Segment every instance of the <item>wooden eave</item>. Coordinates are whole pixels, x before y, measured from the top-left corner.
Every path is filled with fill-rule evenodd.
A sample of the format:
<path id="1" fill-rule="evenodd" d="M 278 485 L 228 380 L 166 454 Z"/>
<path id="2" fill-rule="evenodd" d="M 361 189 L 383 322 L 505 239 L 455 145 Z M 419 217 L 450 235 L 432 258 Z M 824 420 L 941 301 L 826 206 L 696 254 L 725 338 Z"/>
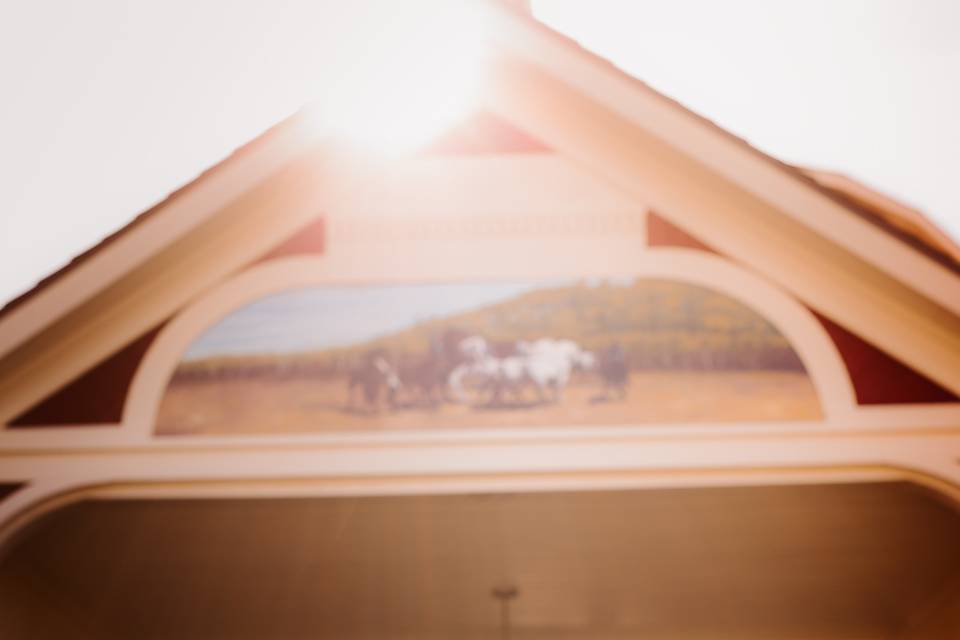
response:
<path id="1" fill-rule="evenodd" d="M 921 212 L 846 175 L 837 172 L 808 168 L 798 168 L 807 176 L 813 179 L 818 185 L 839 197 L 843 198 L 845 204 L 856 208 L 867 216 L 872 217 L 876 223 L 928 255 L 956 273 L 960 274 L 960 245 L 933 223 Z"/>

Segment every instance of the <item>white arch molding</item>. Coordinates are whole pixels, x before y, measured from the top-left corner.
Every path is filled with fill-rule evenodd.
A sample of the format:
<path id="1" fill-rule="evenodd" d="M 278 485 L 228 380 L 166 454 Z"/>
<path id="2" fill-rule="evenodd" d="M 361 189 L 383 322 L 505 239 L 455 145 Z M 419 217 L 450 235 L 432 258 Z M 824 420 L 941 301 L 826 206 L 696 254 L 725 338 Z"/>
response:
<path id="1" fill-rule="evenodd" d="M 124 478 L 106 477 L 93 471 L 30 483 L 0 502 L 0 553 L 14 535 L 44 515 L 83 500 L 140 499 L 263 499 L 307 497 L 313 498 L 491 493 L 633 490 L 674 488 L 710 488 L 783 485 L 864 483 L 904 481 L 929 489 L 943 498 L 953 508 L 960 511 L 960 473 L 950 469 L 943 474 L 936 472 L 936 465 L 891 465 L 843 464 L 786 468 L 780 470 L 754 466 L 724 468 L 688 467 L 681 470 L 644 469 L 588 472 L 581 471 L 424 475 L 409 474 L 362 477 L 330 475 L 272 475 L 266 478 L 234 472 L 228 477 L 196 477 L 183 481 L 180 471 L 159 472 L 154 461 L 139 473 Z"/>
<path id="2" fill-rule="evenodd" d="M 678 281 L 715 290 L 743 303 L 776 326 L 801 359 L 813 383 L 827 424 L 844 424 L 856 408 L 853 387 L 839 353 L 822 326 L 808 309 L 765 280 L 721 257 L 685 249 L 660 248 L 637 252 L 607 261 L 600 270 L 575 260 L 562 265 L 537 263 L 519 265 L 502 254 L 494 265 L 463 260 L 453 263 L 439 263 L 414 250 L 409 260 L 393 266 L 390 257 L 372 262 L 355 262 L 347 256 L 301 257 L 280 258 L 251 268 L 228 280 L 183 311 L 163 329 L 147 353 L 133 379 L 124 409 L 123 424 L 141 439 L 152 438 L 156 415 L 168 382 L 183 353 L 198 335 L 230 312 L 267 295 L 301 287 L 352 284 L 410 284 L 428 282 L 460 282 L 547 277 L 637 277 Z M 438 275 L 437 264 L 444 264 L 443 272 Z"/>

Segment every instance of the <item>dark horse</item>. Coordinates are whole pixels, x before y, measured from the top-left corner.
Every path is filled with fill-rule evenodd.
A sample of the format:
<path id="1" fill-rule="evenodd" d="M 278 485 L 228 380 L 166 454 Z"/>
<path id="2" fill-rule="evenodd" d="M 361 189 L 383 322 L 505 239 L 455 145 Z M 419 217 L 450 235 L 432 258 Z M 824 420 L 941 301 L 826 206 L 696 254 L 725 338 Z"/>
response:
<path id="1" fill-rule="evenodd" d="M 629 381 L 629 365 L 626 352 L 620 343 L 615 342 L 599 352 L 598 356 L 597 371 L 602 379 L 604 394 L 614 390 L 619 400 L 625 398 Z"/>
<path id="2" fill-rule="evenodd" d="M 378 348 L 366 352 L 361 359 L 361 363 L 350 372 L 348 383 L 348 410 L 362 409 L 377 412 L 381 406 L 381 398 L 385 399 L 389 408 L 395 408 L 397 401 L 397 395 L 400 389 L 400 380 L 394 367 L 389 361 L 387 350 Z M 358 405 L 356 398 L 358 390 L 362 395 L 362 404 Z"/>

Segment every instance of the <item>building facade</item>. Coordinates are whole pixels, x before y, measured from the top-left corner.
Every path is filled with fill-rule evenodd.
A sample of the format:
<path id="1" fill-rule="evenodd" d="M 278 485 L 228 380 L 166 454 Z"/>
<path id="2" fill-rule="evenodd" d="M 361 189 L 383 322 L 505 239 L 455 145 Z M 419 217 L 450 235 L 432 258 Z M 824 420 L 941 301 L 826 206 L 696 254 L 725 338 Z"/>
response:
<path id="1" fill-rule="evenodd" d="M 566 638 L 954 638 L 960 627 L 960 250 L 918 213 L 841 175 L 785 166 L 523 15 L 491 8 L 496 23 L 489 83 L 475 114 L 418 153 L 381 160 L 312 134 L 306 114 L 281 123 L 7 306 L 0 316 L 0 623 L 4 637 L 295 638 L 561 637 Z"/>

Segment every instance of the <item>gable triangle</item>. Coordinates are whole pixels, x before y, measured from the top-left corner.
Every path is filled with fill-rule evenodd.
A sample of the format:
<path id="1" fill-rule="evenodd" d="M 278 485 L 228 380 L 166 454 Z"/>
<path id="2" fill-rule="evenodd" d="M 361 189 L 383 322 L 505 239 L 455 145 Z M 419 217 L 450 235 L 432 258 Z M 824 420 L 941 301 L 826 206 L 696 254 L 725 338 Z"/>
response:
<path id="1" fill-rule="evenodd" d="M 502 117 L 486 111 L 479 111 L 439 136 L 422 151 L 426 155 L 470 155 L 493 154 L 539 153 L 551 153 L 552 149 L 540 140 Z"/>

